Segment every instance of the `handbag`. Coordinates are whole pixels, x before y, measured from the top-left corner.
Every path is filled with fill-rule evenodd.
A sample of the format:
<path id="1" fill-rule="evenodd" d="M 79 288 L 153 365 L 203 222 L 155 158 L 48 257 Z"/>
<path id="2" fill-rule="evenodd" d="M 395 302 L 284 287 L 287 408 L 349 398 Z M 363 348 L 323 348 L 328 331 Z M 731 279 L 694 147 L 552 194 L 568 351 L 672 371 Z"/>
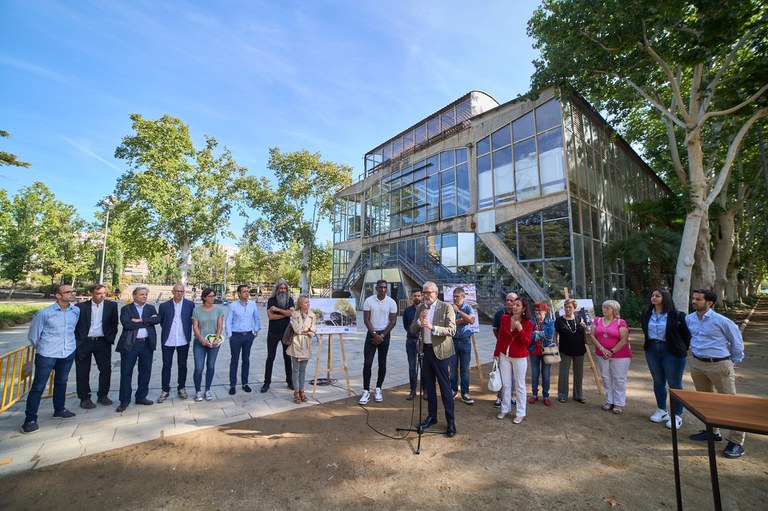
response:
<path id="1" fill-rule="evenodd" d="M 498 364 L 496 360 L 494 360 L 493 367 L 489 375 L 488 385 L 488 389 L 493 392 L 497 392 L 502 389 L 502 381 L 501 374 L 498 368 Z"/>
<path id="2" fill-rule="evenodd" d="M 289 324 L 285 331 L 281 340 L 282 344 L 286 346 L 289 346 L 292 342 L 294 334 L 294 331 L 291 325 Z"/>
<path id="3" fill-rule="evenodd" d="M 546 364 L 550 364 L 560 363 L 561 359 L 557 345 L 553 341 L 550 345 L 546 346 L 542 346 L 542 351 L 543 359 Z"/>

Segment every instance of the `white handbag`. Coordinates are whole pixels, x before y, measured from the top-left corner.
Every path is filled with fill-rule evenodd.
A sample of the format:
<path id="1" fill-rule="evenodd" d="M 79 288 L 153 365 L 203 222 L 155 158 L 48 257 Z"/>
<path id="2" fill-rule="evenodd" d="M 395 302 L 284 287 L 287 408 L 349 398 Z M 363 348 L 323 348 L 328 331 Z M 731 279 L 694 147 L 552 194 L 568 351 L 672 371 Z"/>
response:
<path id="1" fill-rule="evenodd" d="M 488 389 L 493 392 L 497 392 L 502 389 L 502 380 L 500 372 L 498 368 L 498 364 L 496 360 L 494 360 L 493 367 L 489 375 L 488 385 Z"/>

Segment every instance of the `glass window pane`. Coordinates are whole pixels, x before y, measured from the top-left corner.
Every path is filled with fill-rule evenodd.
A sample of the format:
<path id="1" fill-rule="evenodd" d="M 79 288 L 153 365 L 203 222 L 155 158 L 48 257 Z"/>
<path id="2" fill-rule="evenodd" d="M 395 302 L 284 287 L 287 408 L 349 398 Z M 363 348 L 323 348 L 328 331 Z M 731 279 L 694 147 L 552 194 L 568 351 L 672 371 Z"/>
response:
<path id="1" fill-rule="evenodd" d="M 514 178 L 512 160 L 512 146 L 507 147 L 493 152 L 493 168 L 495 196 L 496 204 L 501 204 L 513 201 L 515 197 Z"/>
<path id="2" fill-rule="evenodd" d="M 497 235 L 504 243 L 516 258 L 517 256 L 517 235 L 516 222 L 512 221 L 498 227 Z"/>
<path id="3" fill-rule="evenodd" d="M 541 213 L 543 220 L 551 220 L 565 218 L 567 219 L 568 215 L 567 202 L 563 202 L 542 210 Z"/>
<path id="4" fill-rule="evenodd" d="M 426 159 L 427 171 L 427 175 L 430 176 L 437 174 L 439 170 L 439 159 L 438 155 L 434 155 Z"/>
<path id="5" fill-rule="evenodd" d="M 523 264 L 524 267 L 536 281 L 539 286 L 542 286 L 544 278 L 543 273 L 543 262 L 535 262 L 533 263 L 527 263 Z"/>
<path id="6" fill-rule="evenodd" d="M 403 135 L 403 151 L 406 151 L 414 147 L 414 135 L 413 131 L 410 131 Z"/>
<path id="7" fill-rule="evenodd" d="M 420 206 L 426 205 L 426 180 L 422 180 L 413 184 L 413 191 L 414 205 Z"/>
<path id="8" fill-rule="evenodd" d="M 455 106 L 456 112 L 456 122 L 462 122 L 468 120 L 472 116 L 471 111 L 471 103 L 469 99 L 468 99 Z"/>
<path id="9" fill-rule="evenodd" d="M 412 174 L 411 169 L 409 166 L 407 174 L 405 171 L 403 174 L 401 184 L 404 185 L 411 183 L 413 179 L 413 172 Z"/>
<path id="10" fill-rule="evenodd" d="M 511 124 L 515 142 L 531 136 L 534 134 L 534 129 L 533 112 L 529 112 L 529 113 L 518 119 Z"/>
<path id="11" fill-rule="evenodd" d="M 560 110 L 560 104 L 557 100 L 553 99 L 536 108 L 536 127 L 538 132 L 557 126 L 560 126 L 562 122 L 562 116 Z"/>
<path id="12" fill-rule="evenodd" d="M 572 285 L 571 266 L 570 260 L 560 260 L 556 261 L 545 261 L 545 281 L 544 288 L 549 296 L 554 299 L 564 298 L 563 288 L 571 289 Z"/>
<path id="13" fill-rule="evenodd" d="M 446 130 L 455 125 L 455 121 L 453 109 L 445 112 L 441 115 L 442 130 Z"/>
<path id="14" fill-rule="evenodd" d="M 496 150 L 511 144 L 511 139 L 510 126 L 506 125 L 495 132 L 491 135 L 492 145 L 492 149 Z"/>
<path id="15" fill-rule="evenodd" d="M 400 138 L 395 139 L 393 143 L 393 158 L 395 158 L 402 154 L 403 149 L 403 145 L 402 138 L 398 137 Z"/>
<path id="16" fill-rule="evenodd" d="M 562 220 L 549 221 L 543 223 L 544 248 L 544 257 L 549 258 L 566 257 L 570 257 L 570 236 L 568 227 L 569 225 L 568 219 L 560 219 Z"/>
<path id="17" fill-rule="evenodd" d="M 455 151 L 456 157 L 456 164 L 459 164 L 467 161 L 467 149 L 458 149 Z"/>
<path id="18" fill-rule="evenodd" d="M 383 147 L 383 161 L 386 161 L 391 159 L 391 144 L 388 144 Z"/>
<path id="19" fill-rule="evenodd" d="M 581 233 L 581 218 L 579 204 L 580 204 L 578 200 L 571 201 L 572 223 L 573 232 L 577 233 Z"/>
<path id="20" fill-rule="evenodd" d="M 486 137 L 478 141 L 476 145 L 477 149 L 477 155 L 480 156 L 490 152 L 490 137 Z"/>
<path id="21" fill-rule="evenodd" d="M 525 221 L 518 222 L 518 234 L 519 260 L 536 259 L 542 259 L 541 224 L 538 215 L 534 215 L 533 217 Z"/>
<path id="22" fill-rule="evenodd" d="M 475 237 L 474 233 L 458 233 L 458 257 L 457 266 L 474 266 L 475 262 Z"/>
<path id="23" fill-rule="evenodd" d="M 457 166 L 456 171 L 457 175 L 456 179 L 457 195 L 457 213 L 460 215 L 469 212 L 470 208 L 469 173 L 467 162 Z"/>
<path id="24" fill-rule="evenodd" d="M 542 194 L 545 195 L 561 191 L 565 189 L 565 169 L 563 155 L 563 141 L 561 129 L 556 129 L 538 135 L 539 151 L 539 162 L 542 190 Z"/>
<path id="25" fill-rule="evenodd" d="M 414 224 L 420 224 L 425 223 L 426 219 L 426 211 L 424 206 L 420 207 L 418 207 L 414 212 Z"/>
<path id="26" fill-rule="evenodd" d="M 441 180 L 441 218 L 451 218 L 456 216 L 456 198 L 455 175 L 455 170 L 452 170 L 441 172 L 440 176 Z"/>
<path id="27" fill-rule="evenodd" d="M 390 220 L 390 228 L 392 229 L 396 229 L 400 228 L 400 213 L 396 213 L 391 215 Z"/>
<path id="28" fill-rule="evenodd" d="M 451 149 L 451 151 L 445 151 L 440 153 L 440 169 L 443 170 L 451 168 L 454 166 L 454 153 Z"/>
<path id="29" fill-rule="evenodd" d="M 490 155 L 486 155 L 477 159 L 478 183 L 478 209 L 485 209 L 493 206 L 493 184 L 491 168 L 491 160 Z"/>
<path id="30" fill-rule="evenodd" d="M 430 119 L 427 123 L 427 137 L 428 139 L 439 135 L 440 131 L 440 121 L 438 117 Z"/>
<path id="31" fill-rule="evenodd" d="M 517 198 L 518 201 L 528 198 L 539 196 L 538 185 L 538 180 L 536 160 L 536 148 L 534 139 L 530 139 L 525 141 L 515 144 L 515 178 Z"/>
<path id="32" fill-rule="evenodd" d="M 435 221 L 439 219 L 439 179 L 437 175 L 427 178 L 427 217 L 428 221 Z"/>
<path id="33" fill-rule="evenodd" d="M 421 124 L 415 128 L 414 132 L 415 136 L 415 145 L 419 145 L 425 142 L 427 138 L 427 129 L 426 124 Z"/>

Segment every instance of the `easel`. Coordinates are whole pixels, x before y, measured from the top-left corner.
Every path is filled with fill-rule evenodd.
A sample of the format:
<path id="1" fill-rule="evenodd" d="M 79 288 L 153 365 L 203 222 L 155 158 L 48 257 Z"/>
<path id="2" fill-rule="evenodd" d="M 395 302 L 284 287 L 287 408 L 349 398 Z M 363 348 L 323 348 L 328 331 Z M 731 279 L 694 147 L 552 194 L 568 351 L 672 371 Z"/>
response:
<path id="1" fill-rule="evenodd" d="M 335 368 L 332 365 L 332 342 L 333 334 L 327 334 L 328 342 L 327 365 L 321 370 L 326 372 L 326 379 L 328 386 L 331 383 L 330 374 L 333 371 L 343 370 L 345 374 L 348 394 L 349 398 L 351 395 L 351 389 L 349 376 L 348 372 L 343 338 L 343 334 L 338 334 L 339 342 L 341 348 L 343 367 Z M 316 366 L 312 398 L 315 398 L 317 387 L 317 383 L 321 369 L 319 365 L 320 361 L 323 343 L 323 339 L 322 336 L 318 336 L 318 347 L 316 361 Z"/>
<path id="2" fill-rule="evenodd" d="M 485 386 L 483 378 L 481 365 L 479 359 L 479 355 L 476 342 L 475 335 L 473 332 L 471 335 L 471 339 L 475 357 L 477 371 L 480 384 L 481 391 L 484 392 L 485 390 Z"/>
<path id="3" fill-rule="evenodd" d="M 597 368 L 593 357 L 591 351 L 591 344 L 588 339 L 589 334 L 585 329 L 584 336 L 584 340 L 586 347 L 586 356 L 589 362 L 593 375 L 597 389 L 599 395 L 605 395 L 605 392 L 602 383 L 600 375 Z M 569 299 L 569 293 L 567 288 L 563 288 L 564 296 L 566 300 Z"/>

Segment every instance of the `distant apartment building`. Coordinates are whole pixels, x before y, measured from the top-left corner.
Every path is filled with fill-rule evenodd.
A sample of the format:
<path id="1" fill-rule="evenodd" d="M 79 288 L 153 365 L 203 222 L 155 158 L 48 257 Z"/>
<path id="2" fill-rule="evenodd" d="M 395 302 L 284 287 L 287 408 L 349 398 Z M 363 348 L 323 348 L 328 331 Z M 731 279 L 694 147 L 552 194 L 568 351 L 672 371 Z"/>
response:
<path id="1" fill-rule="evenodd" d="M 604 264 L 602 253 L 607 242 L 624 238 L 637 226 L 624 204 L 668 195 L 670 190 L 615 131 L 577 94 L 558 100 L 554 88 L 545 89 L 536 100 L 520 99 L 501 104 L 484 92 L 472 91 L 369 151 L 364 155 L 364 171 L 358 180 L 339 194 L 343 199 L 334 217 L 333 288 L 334 296 L 355 296 L 359 303 L 374 292 L 374 282 L 381 277 L 390 282 L 392 297 L 407 298 L 410 288 L 431 279 L 439 284 L 475 284 L 479 309 L 489 314 L 502 305 L 501 297 L 508 291 L 517 291 L 538 300 L 561 299 L 565 287 L 576 298 L 593 298 L 597 303 L 610 297 L 621 298 L 626 290 L 625 268 L 620 264 Z"/>

